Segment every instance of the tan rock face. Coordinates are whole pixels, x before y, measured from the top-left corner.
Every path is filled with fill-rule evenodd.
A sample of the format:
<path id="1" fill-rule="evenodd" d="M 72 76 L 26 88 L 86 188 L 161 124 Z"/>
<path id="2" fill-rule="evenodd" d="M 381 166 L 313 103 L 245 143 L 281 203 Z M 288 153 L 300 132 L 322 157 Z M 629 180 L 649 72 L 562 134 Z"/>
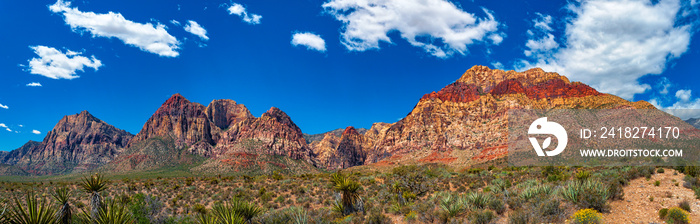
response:
<path id="1" fill-rule="evenodd" d="M 14 165 L 32 174 L 50 174 L 67 173 L 93 169 L 112 160 L 115 156 L 123 150 L 133 135 L 123 130 L 118 129 L 96 118 L 86 111 L 80 113 L 64 117 L 56 124 L 52 131 L 48 132 L 46 136 L 42 142 L 29 142 L 22 147 L 9 153 L 1 163 Z"/>

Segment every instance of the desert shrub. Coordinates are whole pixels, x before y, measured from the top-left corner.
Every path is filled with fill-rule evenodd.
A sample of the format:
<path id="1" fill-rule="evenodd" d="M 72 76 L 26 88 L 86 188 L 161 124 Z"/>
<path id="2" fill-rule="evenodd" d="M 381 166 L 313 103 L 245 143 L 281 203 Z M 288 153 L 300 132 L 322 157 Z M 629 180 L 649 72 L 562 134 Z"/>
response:
<path id="1" fill-rule="evenodd" d="M 562 188 L 561 193 L 562 197 L 567 200 L 584 208 L 592 208 L 602 212 L 607 210 L 607 201 L 610 196 L 609 190 L 609 186 L 599 181 L 595 180 L 588 180 L 580 183 L 571 181 L 567 183 L 567 185 Z"/>
<path id="2" fill-rule="evenodd" d="M 563 209 L 560 206 L 560 201 L 553 198 L 549 198 L 541 202 L 538 208 L 539 216 L 544 217 L 555 216 L 555 215 L 563 213 Z"/>
<path id="3" fill-rule="evenodd" d="M 488 210 L 478 210 L 469 214 L 468 220 L 469 219 L 471 223 L 478 224 L 487 224 L 491 222 L 495 217 L 495 215 L 492 211 Z"/>
<path id="4" fill-rule="evenodd" d="M 661 220 L 665 219 L 668 213 L 669 208 L 668 210 L 668 208 L 663 208 L 659 210 L 658 214 L 660 219 L 663 219 Z"/>
<path id="5" fill-rule="evenodd" d="M 391 219 L 382 213 L 380 209 L 376 208 L 374 208 L 370 210 L 369 214 L 366 219 L 366 221 L 370 224 L 387 224 L 391 223 Z"/>
<path id="6" fill-rule="evenodd" d="M 466 206 L 465 202 L 462 197 L 451 195 L 453 194 L 447 193 L 441 193 L 440 196 L 440 202 L 439 206 L 448 219 L 456 216 L 466 211 Z"/>
<path id="7" fill-rule="evenodd" d="M 196 213 L 201 214 L 205 214 L 207 213 L 206 209 L 204 205 L 198 203 L 193 206 L 193 209 Z"/>
<path id="8" fill-rule="evenodd" d="M 521 210 L 516 210 L 518 211 L 515 211 L 509 215 L 509 219 L 508 223 L 511 224 L 526 224 L 530 223 L 530 218 L 531 220 L 529 213 L 525 212 Z"/>
<path id="9" fill-rule="evenodd" d="M 666 171 L 662 168 L 658 168 L 656 172 L 659 173 L 663 173 Z"/>
<path id="10" fill-rule="evenodd" d="M 574 224 L 598 224 L 602 223 L 602 216 L 598 211 L 591 209 L 582 209 L 573 214 L 571 218 L 571 223 Z"/>
<path id="11" fill-rule="evenodd" d="M 660 182 L 661 181 L 657 180 L 654 182 L 654 186 L 660 186 Z"/>
<path id="12" fill-rule="evenodd" d="M 544 195 L 549 195 L 552 191 L 552 190 L 551 186 L 547 185 L 537 185 L 535 186 L 529 186 L 522 191 L 519 196 L 524 199 L 528 200 L 534 197 Z"/>
<path id="13" fill-rule="evenodd" d="M 691 175 L 686 175 L 683 179 L 684 181 L 683 186 L 686 188 L 693 189 L 699 187 L 700 187 L 700 182 L 697 177 L 689 176 Z"/>
<path id="14" fill-rule="evenodd" d="M 694 187 L 694 191 L 696 198 L 696 199 L 700 199 L 700 188 L 696 187 L 695 189 Z"/>
<path id="15" fill-rule="evenodd" d="M 679 203 L 678 207 L 688 212 L 692 212 L 691 209 L 690 204 L 688 200 L 684 200 Z"/>
<path id="16" fill-rule="evenodd" d="M 668 214 L 666 216 L 666 221 L 667 223 L 680 224 L 686 224 L 690 222 L 689 216 L 688 212 L 678 207 L 674 207 L 668 210 Z"/>
<path id="17" fill-rule="evenodd" d="M 698 174 L 700 174 L 700 167 L 696 166 L 686 166 L 684 171 L 685 174 L 693 177 L 698 177 Z"/>
<path id="18" fill-rule="evenodd" d="M 493 199 L 495 200 L 491 200 L 487 207 L 494 211 L 498 214 L 500 215 L 504 213 L 506 209 L 505 205 L 503 201 L 498 199 Z"/>
<path id="19" fill-rule="evenodd" d="M 476 192 L 470 192 L 466 194 L 464 199 L 466 204 L 475 208 L 482 209 L 487 207 L 494 199 L 492 195 L 488 193 Z"/>
<path id="20" fill-rule="evenodd" d="M 585 170 L 580 170 L 582 171 L 577 172 L 575 176 L 576 180 L 583 181 L 587 180 L 591 176 L 590 172 Z"/>

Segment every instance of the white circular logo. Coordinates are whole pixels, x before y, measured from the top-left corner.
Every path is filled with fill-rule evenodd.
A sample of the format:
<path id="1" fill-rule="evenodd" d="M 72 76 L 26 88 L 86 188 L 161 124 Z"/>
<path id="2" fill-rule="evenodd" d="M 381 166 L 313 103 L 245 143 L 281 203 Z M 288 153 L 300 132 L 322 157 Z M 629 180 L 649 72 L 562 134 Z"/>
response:
<path id="1" fill-rule="evenodd" d="M 568 138 L 567 133 L 563 126 L 555 122 L 548 122 L 547 117 L 543 117 L 534 121 L 529 127 L 528 134 L 548 134 L 553 135 L 558 141 L 557 147 L 551 151 L 542 151 L 549 147 L 551 143 L 551 137 L 547 137 L 544 141 L 541 146 L 535 137 L 529 137 L 529 139 L 538 156 L 547 156 L 554 156 L 560 154 L 565 148 L 567 144 Z"/>

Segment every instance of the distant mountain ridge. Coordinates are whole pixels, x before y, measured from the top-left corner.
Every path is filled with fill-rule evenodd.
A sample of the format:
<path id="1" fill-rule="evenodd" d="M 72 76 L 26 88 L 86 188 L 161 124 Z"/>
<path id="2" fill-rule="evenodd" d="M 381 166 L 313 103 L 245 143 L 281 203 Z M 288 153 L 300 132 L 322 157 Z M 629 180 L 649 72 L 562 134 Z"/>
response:
<path id="1" fill-rule="evenodd" d="M 700 118 L 691 118 L 685 121 L 687 122 L 687 123 L 698 129 L 700 129 Z"/>
<path id="2" fill-rule="evenodd" d="M 536 68 L 521 72 L 496 70 L 483 66 L 474 66 L 468 70 L 455 82 L 436 92 L 425 94 L 406 117 L 394 123 L 374 123 L 370 129 L 357 129 L 349 127 L 315 135 L 305 135 L 286 113 L 274 106 L 257 118 L 244 106 L 232 100 L 214 100 L 207 106 L 190 101 L 176 93 L 163 103 L 146 122 L 140 132 L 133 135 L 103 122 L 85 111 L 78 114 L 64 117 L 42 142 L 30 142 L 15 150 L 0 155 L 0 173 L 17 175 L 26 174 L 37 175 L 71 173 L 97 169 L 102 172 L 125 172 L 157 169 L 167 167 L 183 167 L 189 171 L 202 173 L 255 172 L 269 173 L 273 170 L 284 170 L 290 172 L 307 172 L 319 169 L 334 170 L 363 165 L 377 166 L 419 163 L 440 163 L 460 167 L 501 158 L 507 155 L 507 111 L 511 109 L 553 109 L 576 108 L 600 109 L 611 108 L 655 108 L 645 101 L 631 102 L 612 95 L 601 93 L 582 83 L 569 81 L 566 77 Z"/>

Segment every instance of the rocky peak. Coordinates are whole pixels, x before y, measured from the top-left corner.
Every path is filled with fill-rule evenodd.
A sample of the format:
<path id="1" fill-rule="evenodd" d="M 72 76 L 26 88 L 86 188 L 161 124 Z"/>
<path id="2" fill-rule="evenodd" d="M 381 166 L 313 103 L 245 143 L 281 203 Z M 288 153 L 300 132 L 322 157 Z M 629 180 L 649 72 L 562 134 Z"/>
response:
<path id="1" fill-rule="evenodd" d="M 85 110 L 80 113 L 63 117 L 47 135 L 41 143 L 31 141 L 20 148 L 11 152 L 3 159 L 5 163 L 14 165 L 32 174 L 43 174 L 66 173 L 93 169 L 112 160 L 117 154 L 121 152 L 134 135 L 108 124 L 95 117 Z"/>
<path id="2" fill-rule="evenodd" d="M 132 140 L 129 144 L 131 146 L 138 142 L 157 136 L 171 138 L 174 140 L 177 147 L 181 148 L 187 145 L 191 145 L 197 142 L 202 141 L 209 144 L 213 144 L 210 122 L 205 113 L 205 107 L 200 104 L 191 102 L 178 93 L 174 95 L 167 100 L 161 106 L 149 119 L 144 125 L 142 129 Z"/>
<path id="3" fill-rule="evenodd" d="M 213 100 L 207 107 L 205 112 L 207 117 L 212 123 L 214 125 L 221 129 L 226 129 L 235 124 L 241 121 L 249 118 L 253 118 L 253 116 L 247 108 L 242 104 L 237 104 L 235 101 L 227 99 L 222 99 L 220 100 Z"/>
<path id="4" fill-rule="evenodd" d="M 260 118 L 263 119 L 272 119 L 282 124 L 289 126 L 293 125 L 295 128 L 296 126 L 292 121 L 290 117 L 284 112 L 278 108 L 272 106 L 269 110 L 262 114 Z"/>
<path id="5" fill-rule="evenodd" d="M 348 126 L 344 131 L 342 134 L 342 136 L 356 135 L 360 135 L 358 131 L 352 126 Z"/>

